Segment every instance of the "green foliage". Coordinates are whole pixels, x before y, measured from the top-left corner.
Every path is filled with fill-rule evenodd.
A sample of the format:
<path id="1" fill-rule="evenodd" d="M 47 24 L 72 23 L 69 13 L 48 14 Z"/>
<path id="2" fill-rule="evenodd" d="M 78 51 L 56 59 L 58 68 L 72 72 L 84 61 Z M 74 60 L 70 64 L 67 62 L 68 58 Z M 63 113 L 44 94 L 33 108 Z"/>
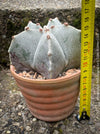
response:
<path id="1" fill-rule="evenodd" d="M 59 130 L 59 134 L 63 134 L 63 130 L 60 128 Z"/>
<path id="2" fill-rule="evenodd" d="M 9 33 L 11 36 L 14 32 L 16 28 L 15 23 L 10 20 L 8 20 L 7 25 L 7 31 L 9 31 Z"/>
<path id="3" fill-rule="evenodd" d="M 40 24 L 42 27 L 47 24 L 47 23 L 49 19 L 47 16 L 43 21 L 44 22 L 40 22 Z"/>

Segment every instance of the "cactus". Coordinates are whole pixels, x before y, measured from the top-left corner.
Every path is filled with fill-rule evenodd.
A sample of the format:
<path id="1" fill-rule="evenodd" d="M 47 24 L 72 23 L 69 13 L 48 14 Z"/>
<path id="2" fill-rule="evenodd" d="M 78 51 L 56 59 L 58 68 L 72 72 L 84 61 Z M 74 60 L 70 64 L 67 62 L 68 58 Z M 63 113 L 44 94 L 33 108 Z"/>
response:
<path id="1" fill-rule="evenodd" d="M 81 31 L 71 26 L 66 23 L 62 24 L 57 18 L 54 19 L 50 19 L 47 25 L 42 28 L 39 23 L 35 24 L 30 21 L 29 22 L 24 31 L 12 37 L 12 41 L 8 51 L 10 56 L 11 62 L 15 67 L 17 71 L 26 70 L 31 70 L 31 69 L 36 71 L 48 79 L 52 78 L 56 78 L 63 70 L 71 68 L 76 68 L 80 66 L 80 50 L 81 46 L 80 41 L 81 35 Z"/>

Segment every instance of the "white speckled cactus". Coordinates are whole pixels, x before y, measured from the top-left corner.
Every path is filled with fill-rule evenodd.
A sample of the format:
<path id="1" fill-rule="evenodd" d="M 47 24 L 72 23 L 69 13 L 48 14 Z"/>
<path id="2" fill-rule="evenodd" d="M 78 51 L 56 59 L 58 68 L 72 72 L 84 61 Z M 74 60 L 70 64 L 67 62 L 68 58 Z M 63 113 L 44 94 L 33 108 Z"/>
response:
<path id="1" fill-rule="evenodd" d="M 8 52 L 10 53 L 11 62 L 15 67 L 17 71 L 24 70 L 22 69 L 28 70 L 32 69 L 37 71 L 37 72 L 41 74 L 47 78 L 56 78 L 60 72 L 61 73 L 64 69 L 74 68 L 79 67 L 80 63 L 80 49 L 81 47 L 80 42 L 81 34 L 80 30 L 68 25 L 67 23 L 62 24 L 57 18 L 53 19 L 50 19 L 47 25 L 42 28 L 39 23 L 37 24 L 35 24 L 30 21 L 24 31 L 17 35 L 13 36 L 13 38 Z"/>

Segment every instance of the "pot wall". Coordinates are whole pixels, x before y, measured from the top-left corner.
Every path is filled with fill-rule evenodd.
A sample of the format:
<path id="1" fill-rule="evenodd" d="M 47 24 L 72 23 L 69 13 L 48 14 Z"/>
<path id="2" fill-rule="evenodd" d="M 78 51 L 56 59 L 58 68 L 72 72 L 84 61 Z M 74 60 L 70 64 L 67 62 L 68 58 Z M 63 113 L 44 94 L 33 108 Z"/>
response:
<path id="1" fill-rule="evenodd" d="M 80 74 L 80 70 L 77 71 L 77 73 L 75 73 L 69 76 L 70 77 L 66 76 L 60 78 L 54 79 L 42 80 L 36 79 L 36 80 L 25 78 L 22 77 L 15 73 L 14 68 L 15 67 L 11 65 L 10 70 L 16 81 L 18 86 L 19 86 L 22 93 L 24 97 L 28 107 L 33 115 L 38 118 L 42 120 L 49 121 L 57 121 L 63 119 L 67 117 L 73 112 L 77 99 L 79 92 L 79 84 Z"/>

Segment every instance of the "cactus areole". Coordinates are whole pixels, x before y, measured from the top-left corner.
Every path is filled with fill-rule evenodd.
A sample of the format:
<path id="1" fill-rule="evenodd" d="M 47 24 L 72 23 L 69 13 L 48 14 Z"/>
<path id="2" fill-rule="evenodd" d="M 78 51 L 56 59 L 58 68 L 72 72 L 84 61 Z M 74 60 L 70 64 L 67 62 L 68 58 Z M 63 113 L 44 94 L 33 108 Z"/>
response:
<path id="1" fill-rule="evenodd" d="M 57 18 L 54 19 L 50 19 L 47 25 L 42 28 L 39 23 L 35 24 L 30 21 L 29 22 L 24 31 L 12 37 L 12 41 L 10 47 L 8 51 L 9 52 L 11 64 L 15 66 L 16 70 L 16 71 L 29 70 L 35 70 L 47 79 L 52 79 L 57 77 L 61 72 L 70 68 L 76 68 L 80 66 L 80 52 L 81 46 L 80 41 L 81 35 L 81 31 L 71 26 L 66 23 L 62 24 Z"/>

